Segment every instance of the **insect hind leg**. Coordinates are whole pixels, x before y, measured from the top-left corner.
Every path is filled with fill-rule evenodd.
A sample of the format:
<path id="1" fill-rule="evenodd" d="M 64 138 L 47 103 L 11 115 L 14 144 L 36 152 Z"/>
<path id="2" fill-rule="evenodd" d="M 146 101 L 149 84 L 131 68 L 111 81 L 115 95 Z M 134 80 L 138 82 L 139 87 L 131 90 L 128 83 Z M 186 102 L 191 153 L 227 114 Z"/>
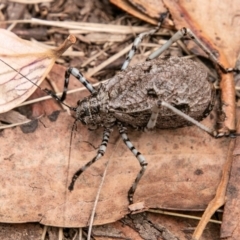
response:
<path id="1" fill-rule="evenodd" d="M 168 14 L 167 12 L 162 14 L 161 14 L 159 22 L 157 27 L 156 28 L 149 30 L 151 31 L 144 32 L 140 34 L 136 37 L 134 41 L 131 49 L 128 54 L 128 55 L 123 64 L 121 68 L 121 70 L 125 70 L 128 66 L 130 62 L 135 54 L 137 49 L 142 41 L 144 37 L 152 35 L 156 33 L 160 28 L 165 18 L 166 18 Z"/>
<path id="2" fill-rule="evenodd" d="M 128 193 L 128 199 L 130 204 L 134 203 L 133 202 L 133 196 L 140 180 L 144 174 L 145 171 L 148 164 L 144 157 L 134 146 L 129 139 L 125 130 L 121 123 L 118 124 L 119 128 L 119 132 L 125 144 L 138 160 L 140 164 L 141 168 L 133 184 L 129 190 Z"/>
<path id="3" fill-rule="evenodd" d="M 221 135 L 218 135 L 217 131 L 213 130 L 202 124 L 193 118 L 189 116 L 183 112 L 176 108 L 170 104 L 164 101 L 158 101 L 157 105 L 158 107 L 162 106 L 167 108 L 174 112 L 175 113 L 198 127 L 208 133 L 212 136 L 214 137 L 218 137 Z"/>
<path id="4" fill-rule="evenodd" d="M 209 56 L 212 61 L 219 65 L 222 70 L 226 73 L 231 72 L 235 72 L 239 73 L 240 71 L 240 69 L 236 68 L 226 68 L 220 63 L 218 59 L 210 49 L 189 29 L 187 28 L 183 28 L 179 30 L 168 40 L 168 41 L 150 55 L 147 59 L 147 61 L 150 60 L 154 59 L 158 57 L 174 43 L 181 39 L 185 37 L 189 37 L 192 40 Z"/>
<path id="5" fill-rule="evenodd" d="M 75 173 L 72 178 L 71 182 L 68 188 L 71 192 L 74 188 L 74 185 L 79 176 L 89 167 L 98 160 L 105 154 L 106 148 L 108 143 L 111 130 L 112 129 L 105 129 L 103 135 L 102 141 L 97 153 L 97 154 L 93 159 L 83 166 L 77 171 Z"/>

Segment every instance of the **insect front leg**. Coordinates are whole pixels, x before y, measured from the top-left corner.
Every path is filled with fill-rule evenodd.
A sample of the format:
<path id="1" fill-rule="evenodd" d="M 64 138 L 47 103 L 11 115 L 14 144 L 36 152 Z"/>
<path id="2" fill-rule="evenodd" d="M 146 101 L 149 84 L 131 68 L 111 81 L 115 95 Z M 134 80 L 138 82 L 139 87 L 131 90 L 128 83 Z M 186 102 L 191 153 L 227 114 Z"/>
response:
<path id="1" fill-rule="evenodd" d="M 52 91 L 48 89 L 44 89 L 43 91 L 50 95 L 56 100 L 60 102 L 62 102 L 66 99 L 66 95 L 68 88 L 69 83 L 69 79 L 70 75 L 72 75 L 82 83 L 91 94 L 95 93 L 96 91 L 94 87 L 88 81 L 78 69 L 70 67 L 66 70 L 65 74 L 64 89 L 61 97 L 59 97 Z M 74 108 L 68 107 L 70 108 L 74 110 Z"/>
<path id="2" fill-rule="evenodd" d="M 134 203 L 133 202 L 133 196 L 135 192 L 137 186 L 145 171 L 148 164 L 144 157 L 134 146 L 129 139 L 125 130 L 121 123 L 118 124 L 119 128 L 119 132 L 125 144 L 138 160 L 140 164 L 141 168 L 133 184 L 129 190 L 128 193 L 128 199 L 130 204 Z"/>
<path id="3" fill-rule="evenodd" d="M 82 83 L 91 94 L 95 93 L 96 91 L 94 87 L 92 86 L 78 69 L 70 67 L 66 70 L 65 74 L 64 89 L 61 97 L 61 101 L 64 101 L 66 97 L 66 93 L 68 89 L 69 81 L 70 74 L 71 75 L 72 75 Z"/>
<path id="4" fill-rule="evenodd" d="M 159 22 L 157 27 L 149 31 L 145 32 L 142 33 L 138 35 L 135 39 L 131 49 L 129 52 L 127 57 L 122 66 L 121 70 L 125 70 L 128 66 L 133 57 L 136 52 L 137 49 L 142 41 L 142 40 L 144 37 L 152 35 L 156 33 L 160 28 L 165 18 L 167 17 L 168 13 L 165 13 L 161 14 Z"/>
<path id="5" fill-rule="evenodd" d="M 105 129 L 103 135 L 102 141 L 97 153 L 97 155 L 90 161 L 82 167 L 77 171 L 75 173 L 72 178 L 71 182 L 68 188 L 71 192 L 74 188 L 74 185 L 79 176 L 89 167 L 98 160 L 105 154 L 106 148 L 108 143 L 111 130 L 112 129 Z"/>

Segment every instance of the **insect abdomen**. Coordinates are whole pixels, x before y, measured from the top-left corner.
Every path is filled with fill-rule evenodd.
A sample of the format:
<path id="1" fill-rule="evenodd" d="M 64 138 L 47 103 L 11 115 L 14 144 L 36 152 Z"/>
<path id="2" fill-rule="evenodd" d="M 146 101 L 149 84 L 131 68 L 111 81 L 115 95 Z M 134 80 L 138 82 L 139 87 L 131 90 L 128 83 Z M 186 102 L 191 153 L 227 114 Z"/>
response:
<path id="1" fill-rule="evenodd" d="M 205 69 L 198 63 L 188 59 L 174 57 L 167 60 L 158 59 L 136 65 L 128 68 L 128 70 L 121 72 L 104 84 L 102 89 L 109 96 L 108 103 L 109 108 L 115 111 L 115 115 L 118 120 L 134 127 L 145 127 L 149 119 L 151 112 L 151 108 L 159 101 L 163 100 L 197 120 L 202 120 L 211 110 L 214 102 L 215 92 L 212 85 L 208 80 L 208 75 Z M 157 124 L 157 128 L 174 128 L 189 125 L 189 123 L 173 112 L 165 108 L 160 108 Z"/>

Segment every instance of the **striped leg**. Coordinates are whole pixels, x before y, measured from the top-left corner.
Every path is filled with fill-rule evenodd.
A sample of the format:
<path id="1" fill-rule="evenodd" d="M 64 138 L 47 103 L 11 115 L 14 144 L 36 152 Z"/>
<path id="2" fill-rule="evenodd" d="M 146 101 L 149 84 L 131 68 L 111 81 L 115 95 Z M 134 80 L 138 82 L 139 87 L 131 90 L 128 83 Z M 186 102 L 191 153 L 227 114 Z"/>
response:
<path id="1" fill-rule="evenodd" d="M 61 101 L 65 100 L 66 96 L 67 88 L 68 90 L 69 79 L 70 75 L 72 75 L 82 83 L 87 89 L 91 94 L 95 93 L 96 91 L 92 85 L 88 82 L 78 69 L 69 67 L 71 68 L 66 69 L 65 76 L 64 88 L 63 93 L 61 97 Z"/>
<path id="2" fill-rule="evenodd" d="M 138 47 L 144 37 L 152 35 L 158 31 L 161 26 L 162 23 L 168 14 L 169 13 L 165 13 L 161 14 L 158 26 L 155 28 L 149 31 L 139 34 L 135 39 L 131 49 L 129 52 L 127 57 L 122 66 L 121 70 L 125 70 L 128 66 Z"/>
<path id="3" fill-rule="evenodd" d="M 69 79 L 70 75 L 72 75 L 80 81 L 87 89 L 91 94 L 95 93 L 96 91 L 92 85 L 87 81 L 78 69 L 69 67 L 66 71 L 65 74 L 64 89 L 61 97 L 59 97 L 52 91 L 48 89 L 43 89 L 44 92 L 51 96 L 56 100 L 60 102 L 62 102 L 66 99 L 66 95 L 68 88 L 69 83 Z M 76 111 L 76 109 L 68 106 L 68 105 L 65 104 L 66 106 L 75 111 Z"/>
<path id="4" fill-rule="evenodd" d="M 183 28 L 178 31 L 163 45 L 151 54 L 147 59 L 147 60 L 151 60 L 156 58 L 159 56 L 166 50 L 174 43 L 184 37 L 188 37 L 194 41 L 212 60 L 213 62 L 217 63 L 224 72 L 239 72 L 240 70 L 240 69 L 229 68 L 225 68 L 218 60 L 217 58 L 200 40 L 191 30 L 186 28 Z"/>
<path id="5" fill-rule="evenodd" d="M 138 160 L 140 164 L 141 168 L 141 169 L 138 174 L 133 184 L 129 190 L 128 193 L 128 199 L 130 204 L 134 203 L 133 202 L 133 196 L 135 192 L 137 185 L 138 184 L 146 169 L 148 163 L 146 161 L 143 155 L 139 152 L 138 152 L 129 139 L 125 131 L 123 126 L 119 122 L 119 132 L 123 140 L 126 145 L 131 151 Z"/>
<path id="6" fill-rule="evenodd" d="M 90 166 L 102 157 L 105 153 L 109 138 L 111 130 L 112 129 L 105 129 L 103 135 L 102 143 L 101 144 L 99 148 L 96 156 L 90 161 L 78 170 L 73 176 L 70 184 L 68 188 L 71 192 L 74 188 L 74 185 L 79 176 Z"/>

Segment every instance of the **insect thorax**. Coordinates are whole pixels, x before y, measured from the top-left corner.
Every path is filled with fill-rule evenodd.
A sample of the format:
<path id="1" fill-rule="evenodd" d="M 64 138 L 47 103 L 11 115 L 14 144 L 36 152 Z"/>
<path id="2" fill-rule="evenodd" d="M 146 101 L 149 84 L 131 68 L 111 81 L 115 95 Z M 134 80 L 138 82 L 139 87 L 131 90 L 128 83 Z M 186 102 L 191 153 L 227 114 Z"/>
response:
<path id="1" fill-rule="evenodd" d="M 78 104 L 76 112 L 76 116 L 78 120 L 79 120 L 91 130 L 97 129 L 99 127 L 105 127 L 110 128 L 115 125 L 116 119 L 113 114 L 108 111 L 108 99 L 103 100 L 102 96 L 99 91 L 99 88 L 96 93 L 89 96 L 78 102 Z M 103 97 L 107 98 L 107 92 L 106 95 L 105 93 Z M 101 89 L 101 84 L 100 87 Z"/>
<path id="2" fill-rule="evenodd" d="M 148 122 L 153 108 L 156 104 L 162 100 L 167 102 L 197 120 L 201 120 L 208 115 L 212 109 L 215 95 L 212 84 L 208 81 L 208 75 L 206 71 L 200 64 L 189 59 L 178 58 L 174 57 L 167 60 L 158 59 L 142 63 L 129 68 L 125 71 L 120 72 L 110 80 L 100 85 L 97 89 L 96 93 L 91 95 L 78 103 L 77 112 L 77 118 L 91 128 L 96 128 L 100 126 L 107 127 L 111 127 L 118 121 L 136 128 L 144 128 Z M 170 110 L 164 108 L 160 108 L 159 114 L 156 127 L 161 128 L 168 128 L 179 127 L 189 125 L 187 121 Z"/>

